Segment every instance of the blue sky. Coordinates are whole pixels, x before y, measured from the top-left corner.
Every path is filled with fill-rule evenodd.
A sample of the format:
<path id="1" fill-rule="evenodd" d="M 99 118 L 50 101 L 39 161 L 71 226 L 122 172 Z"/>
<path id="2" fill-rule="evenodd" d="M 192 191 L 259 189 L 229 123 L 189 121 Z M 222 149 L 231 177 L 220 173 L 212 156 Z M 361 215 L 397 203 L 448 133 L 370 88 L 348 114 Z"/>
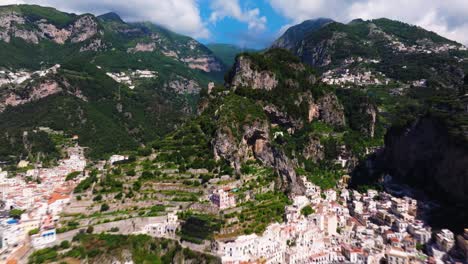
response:
<path id="1" fill-rule="evenodd" d="M 468 44 L 468 0 L 334 0 L 129 0 L 0 0 L 0 5 L 25 3 L 51 6 L 63 11 L 77 13 L 89 12 L 97 15 L 112 11 L 117 12 L 125 21 L 150 21 L 163 26 L 175 32 L 193 37 L 204 43 L 229 43 L 245 47 L 265 48 L 288 27 L 306 20 L 321 17 L 331 18 L 340 22 L 347 22 L 356 18 L 370 19 L 385 17 L 417 25 L 464 44 Z"/>
<path id="2" fill-rule="evenodd" d="M 201 12 L 201 16 L 204 21 L 208 21 L 207 27 L 211 34 L 210 38 L 206 39 L 199 39 L 204 43 L 231 43 L 242 47 L 259 48 L 267 47 L 279 34 L 282 27 L 288 23 L 288 19 L 278 14 L 267 1 L 238 1 L 245 14 L 250 10 L 258 9 L 259 13 L 258 18 L 264 17 L 266 19 L 259 22 L 264 24 L 249 28 L 249 22 L 242 21 L 241 19 L 231 16 L 227 16 L 221 19 L 213 21 L 212 16 L 212 10 L 210 7 L 210 0 L 200 1 Z M 250 18 L 251 20 L 255 20 L 255 18 Z"/>
<path id="3" fill-rule="evenodd" d="M 251 10 L 259 10 L 259 16 L 249 17 L 242 19 L 229 15 L 215 21 L 211 20 L 213 11 L 210 5 L 212 1 L 208 0 L 200 1 L 201 15 L 204 20 L 208 21 L 207 26 L 212 35 L 207 39 L 199 39 L 204 43 L 231 43 L 242 47 L 257 48 L 263 48 L 268 46 L 278 37 L 283 26 L 289 23 L 288 19 L 278 14 L 267 1 L 259 0 L 261 1 L 239 1 L 240 6 L 243 13 L 247 13 Z M 259 25 L 249 27 L 249 20 L 259 20 Z M 263 16 L 264 20 L 261 19 Z"/>

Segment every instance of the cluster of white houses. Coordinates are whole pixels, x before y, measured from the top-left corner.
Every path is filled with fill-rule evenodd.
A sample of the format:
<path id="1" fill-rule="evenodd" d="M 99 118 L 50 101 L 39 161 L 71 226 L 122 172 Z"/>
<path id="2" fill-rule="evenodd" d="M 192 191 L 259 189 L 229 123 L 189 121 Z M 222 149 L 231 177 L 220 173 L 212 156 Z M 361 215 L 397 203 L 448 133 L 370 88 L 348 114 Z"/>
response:
<path id="1" fill-rule="evenodd" d="M 0 230 L 1 252 L 9 254 L 13 253 L 22 246 L 29 243 L 35 248 L 42 248 L 55 241 L 56 237 L 55 225 L 59 219 L 62 210 L 70 200 L 71 193 L 80 179 L 79 177 L 68 181 L 65 180 L 67 175 L 73 172 L 83 172 L 87 163 L 84 157 L 83 148 L 76 146 L 67 149 L 68 154 L 68 158 L 59 161 L 57 166 L 50 168 L 41 168 L 29 169 L 24 173 L 20 173 L 12 177 L 8 177 L 8 172 L 0 172 L 0 194 L 6 211 L 13 209 L 24 211 L 18 219 L 13 219 L 6 215 L 0 218 Z M 25 162 L 20 162 L 22 166 L 28 164 Z"/>
<path id="2" fill-rule="evenodd" d="M 447 253 L 454 247 L 455 241 L 454 234 L 447 230 L 443 230 L 436 234 L 436 239 L 433 243 L 431 239 L 432 231 L 419 217 L 419 210 L 425 205 L 409 197 L 399 198 L 393 196 L 386 192 L 379 192 L 375 190 L 369 190 L 364 194 L 344 188 L 338 191 L 332 190 L 321 191 L 319 187 L 303 179 L 307 188 L 306 195 L 294 197 L 293 204 L 285 208 L 285 222 L 271 224 L 262 235 L 253 234 L 245 235 L 230 239 L 219 239 L 212 244 L 212 248 L 215 253 L 221 256 L 223 263 L 233 264 L 240 263 L 289 263 L 293 264 L 316 263 L 320 264 L 331 263 L 373 263 L 377 264 L 384 260 L 389 264 L 426 263 L 429 259 L 437 263 L 447 258 Z M 417 246 L 427 244 L 435 254 L 430 257 L 424 254 Z M 307 206 L 313 207 L 313 213 L 306 215 L 302 214 L 302 209 Z"/>

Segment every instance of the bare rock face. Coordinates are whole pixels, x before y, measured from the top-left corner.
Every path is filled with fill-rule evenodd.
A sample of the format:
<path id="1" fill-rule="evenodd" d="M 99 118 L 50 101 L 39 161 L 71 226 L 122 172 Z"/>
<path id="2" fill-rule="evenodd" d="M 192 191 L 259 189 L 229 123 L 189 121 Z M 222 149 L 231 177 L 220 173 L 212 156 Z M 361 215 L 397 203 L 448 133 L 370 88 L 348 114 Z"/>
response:
<path id="1" fill-rule="evenodd" d="M 317 100 L 317 104 L 319 109 L 319 118 L 328 124 L 335 126 L 345 126 L 345 118 L 344 109 L 335 94 L 330 93 L 323 96 Z"/>
<path id="2" fill-rule="evenodd" d="M 46 80 L 35 86 L 25 94 L 19 95 L 16 93 L 10 92 L 0 98 L 0 112 L 4 111 L 6 107 L 11 106 L 16 106 L 20 105 L 41 99 L 54 94 L 58 93 L 62 91 L 62 89 L 56 81 L 50 80 Z"/>
<path id="3" fill-rule="evenodd" d="M 169 88 L 173 90 L 177 93 L 182 94 L 188 93 L 189 94 L 195 94 L 200 92 L 201 88 L 199 84 L 196 81 L 192 80 L 179 76 L 178 77 L 178 78 L 169 82 L 164 87 Z"/>
<path id="4" fill-rule="evenodd" d="M 87 15 L 80 18 L 76 21 L 74 23 L 72 27 L 71 28 L 72 35 L 71 42 L 73 43 L 82 42 L 88 39 L 89 39 L 98 33 L 98 25 L 94 18 L 88 15 Z"/>
<path id="5" fill-rule="evenodd" d="M 10 34 L 11 30 L 16 24 L 21 25 L 25 23 L 25 22 L 24 18 L 20 16 L 15 13 L 5 13 L 7 14 L 0 15 L 0 40 L 2 40 L 8 43 L 10 42 L 11 38 Z"/>
<path id="6" fill-rule="evenodd" d="M 39 23 L 38 26 L 44 35 L 46 37 L 50 39 L 59 44 L 63 44 L 67 41 L 71 34 L 70 30 L 64 29 L 59 29 L 53 25 L 51 24 L 43 23 Z"/>
<path id="7" fill-rule="evenodd" d="M 378 112 L 377 108 L 373 105 L 369 105 L 371 104 L 364 106 L 364 112 L 370 121 L 361 128 L 361 132 L 362 132 L 373 138 L 375 134 L 375 127 L 377 119 L 377 112 Z"/>
<path id="8" fill-rule="evenodd" d="M 94 17 L 87 15 L 81 17 L 72 24 L 65 28 L 58 28 L 54 25 L 47 22 L 47 20 L 43 19 L 31 23 L 31 29 L 25 29 L 19 25 L 26 25 L 26 18 L 19 14 L 13 12 L 11 13 L 7 13 L 0 15 L 0 39 L 8 43 L 12 37 L 20 38 L 29 43 L 38 44 L 43 39 L 49 39 L 58 44 L 63 44 L 69 40 L 73 43 L 82 42 L 89 39 L 98 33 L 98 25 Z"/>
<path id="9" fill-rule="evenodd" d="M 129 53 L 144 52 L 152 52 L 155 50 L 156 46 L 156 44 L 154 43 L 137 43 L 135 47 L 134 48 L 130 48 L 126 51 Z"/>
<path id="10" fill-rule="evenodd" d="M 103 44 L 102 40 L 98 38 L 99 39 L 95 39 L 89 43 L 90 44 L 84 46 L 80 48 L 80 52 L 91 51 L 98 51 L 106 48 L 106 46 L 107 45 Z"/>
<path id="11" fill-rule="evenodd" d="M 305 102 L 308 106 L 307 111 L 307 122 L 311 122 L 315 120 L 319 120 L 333 126 L 344 126 L 346 122 L 345 121 L 345 116 L 344 107 L 338 99 L 335 94 L 331 93 L 326 94 L 318 98 L 314 98 L 311 92 L 305 92 L 299 96 L 295 103 L 298 106 Z"/>
<path id="12" fill-rule="evenodd" d="M 319 107 L 318 105 L 314 103 L 310 103 L 309 105 L 308 114 L 308 121 L 309 123 L 313 121 L 314 120 L 318 119 L 320 115 Z"/>
<path id="13" fill-rule="evenodd" d="M 37 33 L 33 31 L 24 30 L 20 30 L 18 29 L 14 31 L 14 37 L 23 39 L 24 40 L 27 42 L 37 44 L 39 43 L 39 38 Z"/>
<path id="14" fill-rule="evenodd" d="M 268 105 L 263 108 L 265 112 L 269 118 L 272 124 L 276 124 L 293 130 L 299 129 L 303 127 L 303 123 L 299 120 L 296 120 L 290 117 L 285 113 L 281 112 L 275 105 Z"/>
<path id="15" fill-rule="evenodd" d="M 189 57 L 181 59 L 183 62 L 187 63 L 188 67 L 192 69 L 196 69 L 201 70 L 205 72 L 221 71 L 222 70 L 222 66 L 214 57 L 208 56 L 204 56 L 202 57 Z"/>
<path id="16" fill-rule="evenodd" d="M 214 155 L 216 159 L 223 158 L 231 162 L 231 165 L 238 171 L 240 171 L 241 164 L 246 161 L 253 158 L 257 159 L 267 166 L 273 167 L 277 171 L 281 178 L 281 189 L 288 192 L 291 195 L 300 195 L 304 193 L 305 189 L 304 185 L 300 179 L 296 174 L 293 163 L 286 155 L 283 151 L 277 149 L 271 145 L 269 137 L 269 127 L 267 122 L 263 121 L 257 121 L 250 125 L 245 125 L 243 128 L 244 133 L 240 142 L 233 137 L 229 130 L 219 128 L 212 143 L 214 150 Z"/>
<path id="17" fill-rule="evenodd" d="M 304 148 L 303 153 L 302 153 L 305 159 L 310 160 L 317 162 L 324 159 L 325 157 L 325 147 L 321 144 L 320 139 L 315 137 L 311 137 L 308 142 L 306 146 Z"/>
<path id="18" fill-rule="evenodd" d="M 241 86 L 249 87 L 255 89 L 272 90 L 278 85 L 278 81 L 274 73 L 267 71 L 259 71 L 252 69 L 252 63 L 250 59 L 244 57 L 240 57 L 235 63 L 231 78 L 232 78 L 231 85 L 234 88 Z"/>

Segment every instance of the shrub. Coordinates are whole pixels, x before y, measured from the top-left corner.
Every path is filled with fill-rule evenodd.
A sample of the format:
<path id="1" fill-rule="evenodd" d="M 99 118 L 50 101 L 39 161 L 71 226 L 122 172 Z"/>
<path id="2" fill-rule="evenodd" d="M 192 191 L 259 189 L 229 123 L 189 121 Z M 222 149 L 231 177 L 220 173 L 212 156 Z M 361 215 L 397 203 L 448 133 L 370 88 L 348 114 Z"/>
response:
<path id="1" fill-rule="evenodd" d="M 110 208 L 108 204 L 105 203 L 101 205 L 100 211 L 103 212 L 109 210 L 109 208 Z"/>

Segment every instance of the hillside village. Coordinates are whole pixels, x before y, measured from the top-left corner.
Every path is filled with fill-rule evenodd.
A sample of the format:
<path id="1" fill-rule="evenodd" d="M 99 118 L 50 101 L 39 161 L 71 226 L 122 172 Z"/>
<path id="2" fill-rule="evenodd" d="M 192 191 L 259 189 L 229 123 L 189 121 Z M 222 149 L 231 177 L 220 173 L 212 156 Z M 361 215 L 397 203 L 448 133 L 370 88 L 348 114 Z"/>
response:
<path id="1" fill-rule="evenodd" d="M 311 20 L 287 29 L 271 48 L 261 51 L 226 55 L 217 53 L 195 40 L 148 22 L 125 22 L 115 13 L 78 15 L 33 5 L 0 6 L 0 44 L 16 57 L 0 55 L 0 156 L 0 264 L 84 263 L 143 264 L 149 263 L 296 264 L 356 263 L 361 264 L 468 264 L 468 224 L 465 220 L 466 195 L 467 126 L 468 50 L 465 46 L 419 27 L 383 18 L 371 20 L 357 19 L 345 24 L 328 19 Z M 225 71 L 226 61 L 233 61 L 232 69 Z"/>
<path id="2" fill-rule="evenodd" d="M 435 205 L 432 201 L 417 200 L 406 195 L 412 192 L 391 183 L 391 176 L 386 176 L 387 183 L 384 192 L 370 189 L 363 193 L 347 188 L 346 176 L 336 188 L 323 190 L 303 177 L 306 188 L 305 196 L 291 196 L 292 202 L 284 207 L 282 220 L 271 222 L 263 232 L 243 235 L 220 235 L 201 244 L 185 243 L 184 245 L 194 250 L 211 253 L 220 257 L 223 263 L 340 263 L 344 262 L 359 263 L 380 263 L 381 258 L 392 264 L 409 263 L 442 263 L 452 259 L 457 244 L 466 250 L 468 239 L 468 229 L 465 234 L 457 239 L 450 230 L 432 230 L 425 219 L 425 213 Z M 7 171 L 1 172 L 1 191 L 4 204 L 3 208 L 13 208 L 20 213 L 13 217 L 3 214 L 1 225 L 2 259 L 21 259 L 32 251 L 59 244 L 65 239 L 69 239 L 79 230 L 72 227 L 58 233 L 59 226 L 63 226 L 64 210 L 81 195 L 73 192 L 78 183 L 89 178 L 91 173 L 83 154 L 83 148 L 76 146 L 67 149 L 67 158 L 59 161 L 57 167 L 47 168 L 31 168 L 10 178 Z M 99 223 L 93 228 L 102 232 L 123 232 L 127 234 L 144 234 L 149 236 L 179 240 L 185 221 L 180 210 L 168 208 L 155 217 L 149 217 L 132 229 L 124 228 L 126 221 L 137 221 L 140 216 L 130 216 L 129 220 L 116 219 Z M 211 203 L 213 214 L 229 212 L 246 202 L 235 191 L 241 187 L 233 183 L 220 185 L 196 200 Z M 107 162 L 107 168 L 117 168 L 130 158 L 125 155 L 113 155 Z M 197 211 L 196 207 L 179 207 L 183 210 Z M 23 161 L 17 165 L 21 167 L 30 166 L 28 162 Z M 102 169 L 106 161 L 95 165 Z"/>

